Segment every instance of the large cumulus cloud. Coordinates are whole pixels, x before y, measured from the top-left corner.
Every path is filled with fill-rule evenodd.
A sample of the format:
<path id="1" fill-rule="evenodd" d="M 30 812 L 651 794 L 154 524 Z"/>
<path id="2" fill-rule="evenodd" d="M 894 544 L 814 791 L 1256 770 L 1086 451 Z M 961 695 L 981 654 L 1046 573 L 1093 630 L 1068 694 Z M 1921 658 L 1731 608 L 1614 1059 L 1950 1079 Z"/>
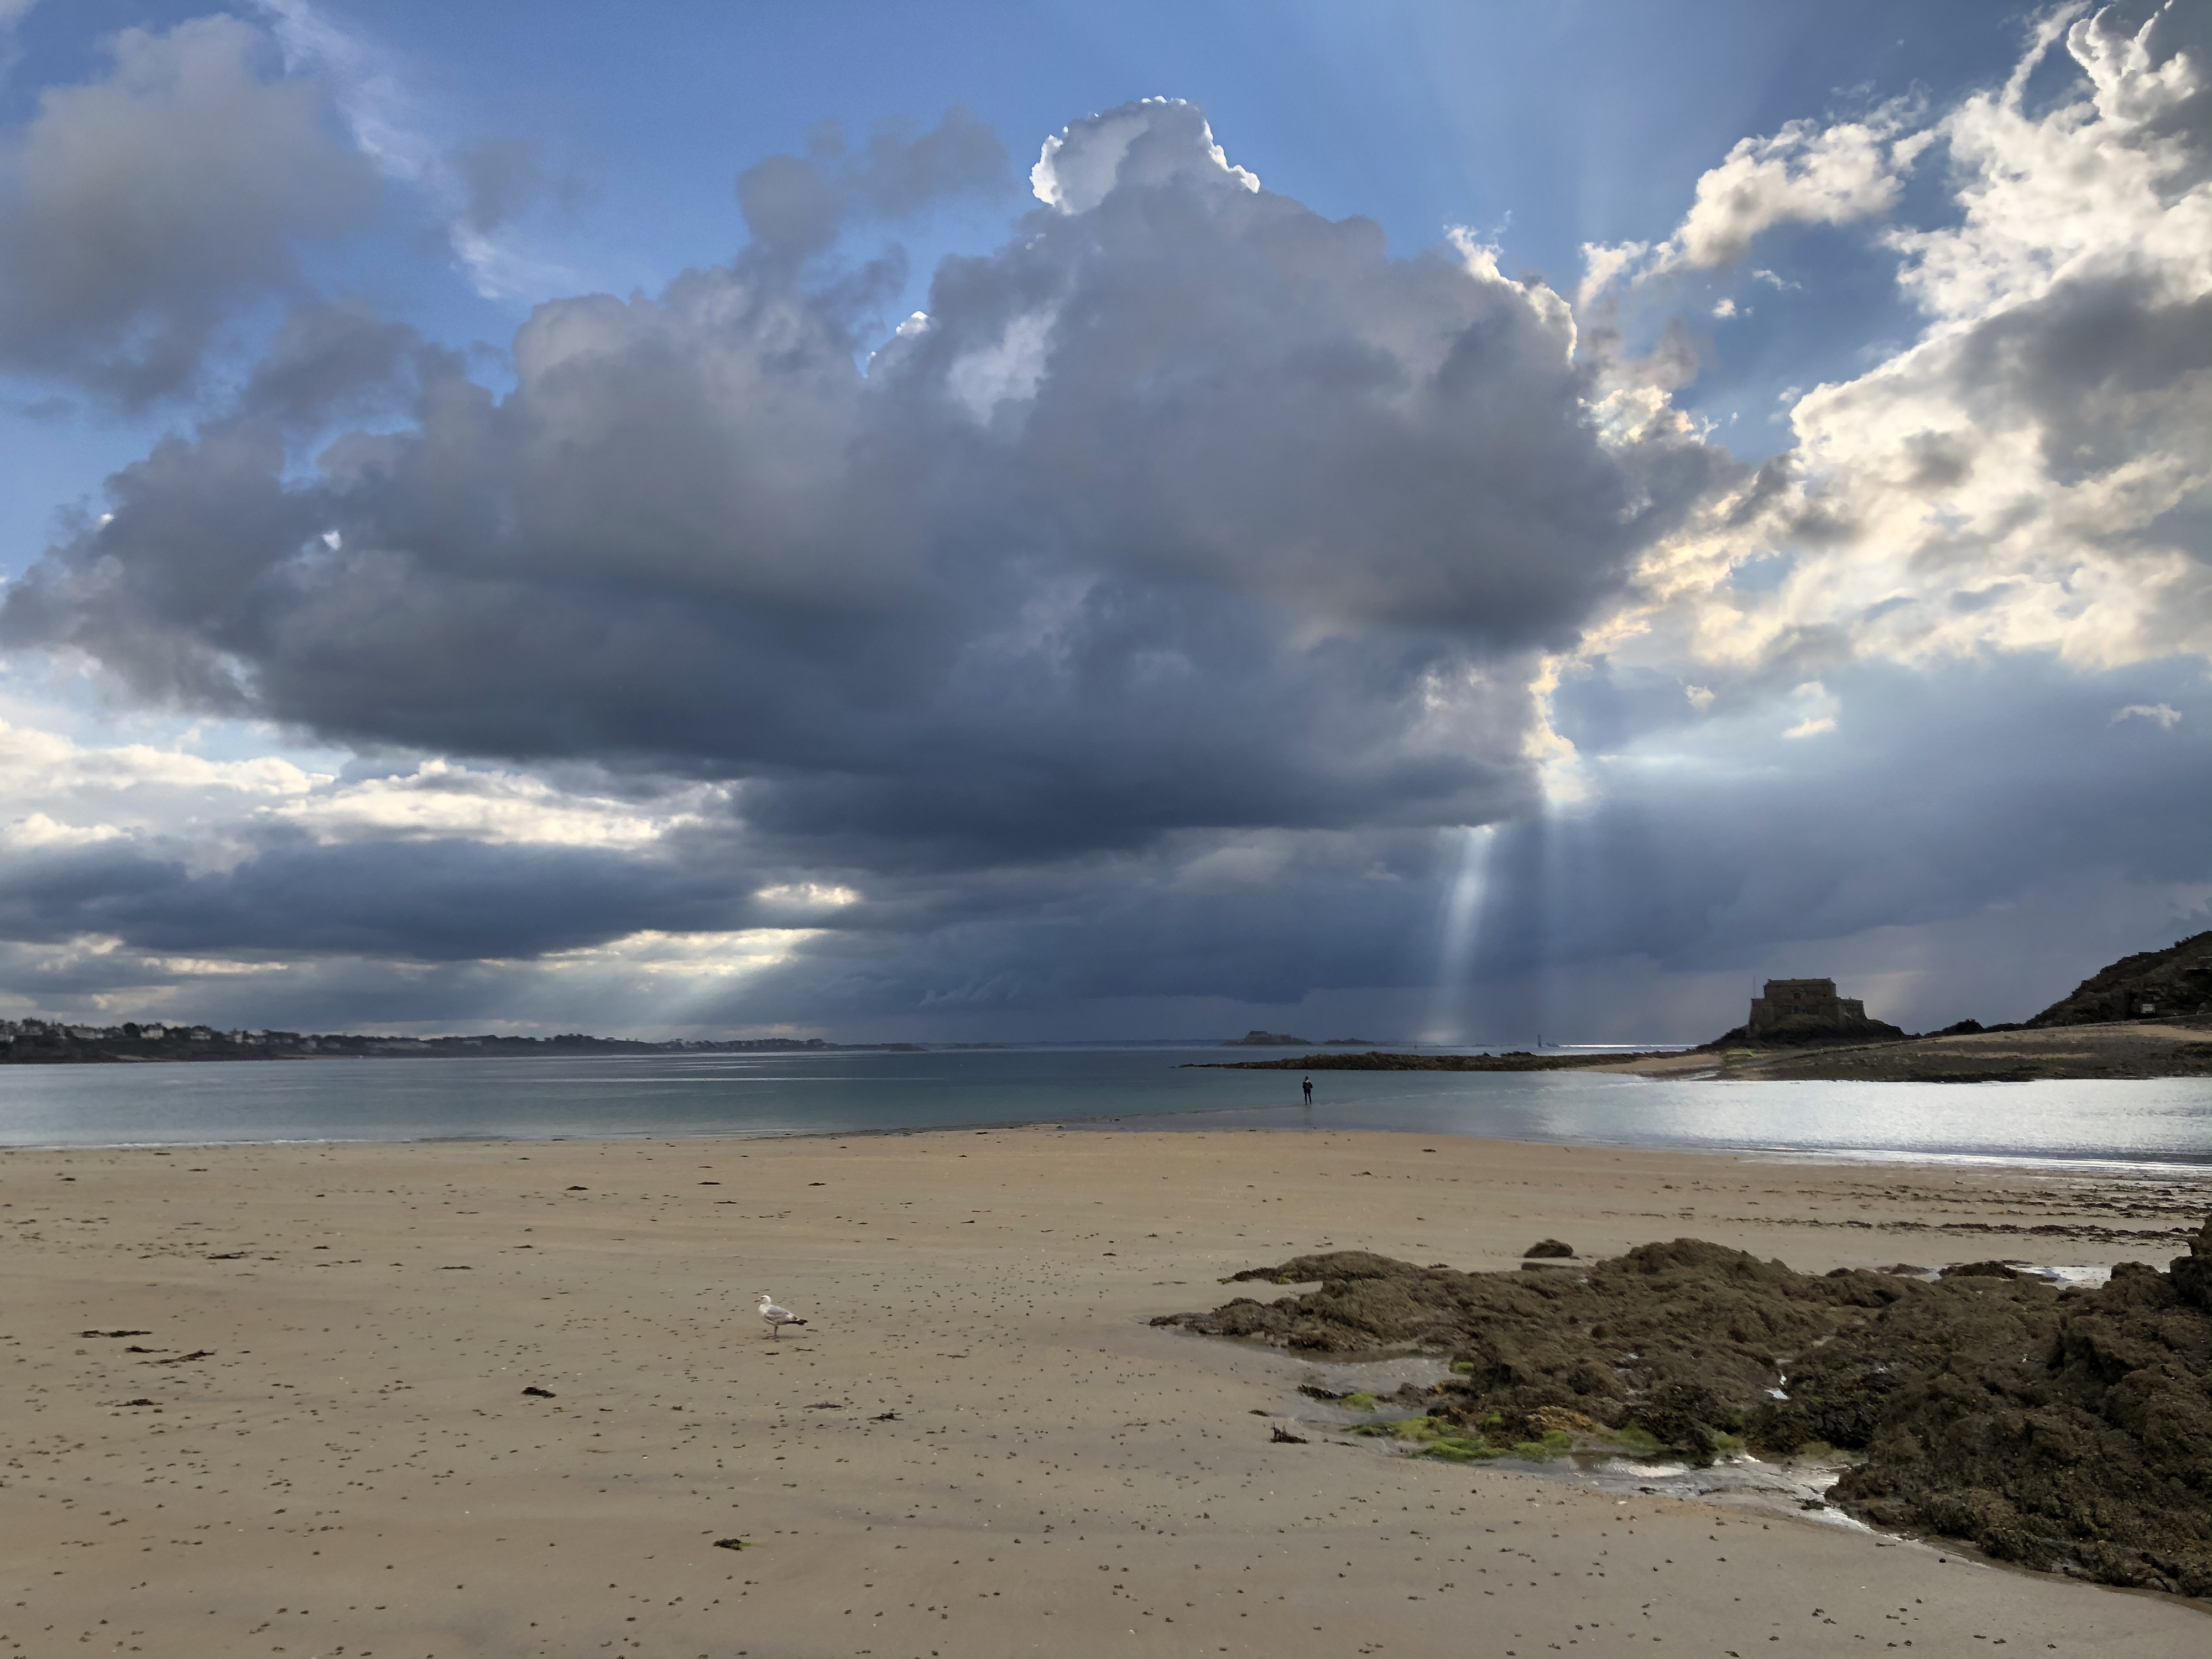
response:
<path id="1" fill-rule="evenodd" d="M 514 342 L 514 389 L 495 398 L 438 352 L 414 353 L 412 421 L 329 441 L 312 477 L 294 477 L 281 425 L 252 406 L 171 441 L 112 480 L 111 509 L 9 594 L 7 638 L 87 653 L 145 698 L 301 724 L 331 739 L 531 759 L 586 757 L 748 781 L 744 810 L 763 828 L 1028 854 L 1127 843 L 1181 827 L 1465 823 L 1528 806 L 1530 663 L 1565 645 L 1715 471 L 1716 456 L 1670 427 L 1608 433 L 1592 416 L 1566 306 L 1540 284 L 1508 282 L 1474 244 L 1394 258 L 1371 223 L 1328 221 L 1229 167 L 1194 106 L 1155 100 L 1078 124 L 1053 143 L 1050 198 L 994 255 L 947 262 L 921 315 L 884 341 L 865 329 L 880 272 L 798 263 L 840 202 L 979 166 L 963 125 L 872 147 L 857 185 L 817 157 L 771 188 L 754 168 L 744 200 L 766 234 L 728 266 L 684 274 L 657 298 L 587 296 L 538 307 Z M 372 381 L 392 349 L 342 317 L 327 328 Z"/>

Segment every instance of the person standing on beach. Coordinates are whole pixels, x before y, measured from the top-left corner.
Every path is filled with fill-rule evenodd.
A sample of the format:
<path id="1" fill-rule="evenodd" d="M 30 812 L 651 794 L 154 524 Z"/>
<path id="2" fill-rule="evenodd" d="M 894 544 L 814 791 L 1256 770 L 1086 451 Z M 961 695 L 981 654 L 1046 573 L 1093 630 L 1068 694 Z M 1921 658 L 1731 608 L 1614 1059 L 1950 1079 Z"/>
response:
<path id="1" fill-rule="evenodd" d="M 1309 1074 L 1302 1079 L 1302 1088 L 1304 1104 L 1310 1108 L 1313 1094 L 1313 1085 Z"/>

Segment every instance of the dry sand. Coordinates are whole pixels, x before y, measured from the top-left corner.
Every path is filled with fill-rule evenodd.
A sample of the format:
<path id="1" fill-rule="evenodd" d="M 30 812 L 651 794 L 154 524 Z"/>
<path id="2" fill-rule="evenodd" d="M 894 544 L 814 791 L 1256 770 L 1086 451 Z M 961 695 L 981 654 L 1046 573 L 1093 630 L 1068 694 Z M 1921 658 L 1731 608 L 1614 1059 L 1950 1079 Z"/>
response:
<path id="1" fill-rule="evenodd" d="M 2021 1651 L 2200 1658 L 2212 1641 L 2203 1608 L 1967 1563 L 1952 1551 L 1701 1502 L 1595 1494 L 1543 1477 L 1398 1460 L 1378 1449 L 1270 1442 L 1297 1361 L 1147 1327 L 1150 1316 L 1220 1302 L 1219 1274 L 1328 1245 L 1498 1268 L 1547 1234 L 1595 1254 L 1691 1234 L 1814 1267 L 2013 1257 L 2066 1263 L 2166 1259 L 2212 1197 L 2208 1180 L 1873 1167 L 1377 1134 L 1027 1131 L 883 1138 L 13 1152 L 0 1156 L 7 1459 L 0 1480 L 0 1653 L 459 1659 L 464 1656 L 1292 1656 L 1790 1655 Z M 778 1343 L 751 1311 L 763 1289 L 812 1321 Z"/>

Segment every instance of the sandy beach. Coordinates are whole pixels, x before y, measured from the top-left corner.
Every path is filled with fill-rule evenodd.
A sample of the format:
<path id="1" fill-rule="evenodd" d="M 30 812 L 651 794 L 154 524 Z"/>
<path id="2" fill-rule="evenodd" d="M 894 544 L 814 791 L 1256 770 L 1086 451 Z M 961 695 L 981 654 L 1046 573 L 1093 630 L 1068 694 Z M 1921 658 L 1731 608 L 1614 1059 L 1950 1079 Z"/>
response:
<path id="1" fill-rule="evenodd" d="M 1972 1653 L 1985 1644 L 2075 1655 L 2199 1656 L 2212 1636 L 2204 1607 L 2012 1571 L 1828 1522 L 1393 1457 L 1379 1448 L 1274 1443 L 1267 1420 L 1293 1408 L 1296 1358 L 1150 1327 L 1152 1316 L 1222 1302 L 1222 1275 L 1322 1247 L 1504 1269 L 1546 1235 L 1591 1255 L 1689 1234 L 1808 1268 L 2011 1258 L 2069 1265 L 2168 1259 L 2212 1203 L 2212 1176 L 1933 1169 L 1352 1133 L 1156 1133 L 1036 1128 L 834 1139 L 573 1142 L 9 1152 L 0 1161 L 8 1448 L 0 1484 L 0 1652 L 462 1659 L 462 1656 L 1472 1655 Z M 752 1310 L 764 1290 L 811 1322 L 772 1340 Z"/>

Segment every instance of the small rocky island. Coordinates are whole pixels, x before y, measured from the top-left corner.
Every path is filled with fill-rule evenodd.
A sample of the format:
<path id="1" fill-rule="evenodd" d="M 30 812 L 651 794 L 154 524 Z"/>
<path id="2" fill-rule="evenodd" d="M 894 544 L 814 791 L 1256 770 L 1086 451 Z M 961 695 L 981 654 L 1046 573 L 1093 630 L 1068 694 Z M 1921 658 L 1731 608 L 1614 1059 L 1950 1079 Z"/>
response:
<path id="1" fill-rule="evenodd" d="M 1903 1040 L 1908 1035 L 1899 1027 L 1866 1016 L 1863 1000 L 1840 998 L 1832 978 L 1766 980 L 1763 995 L 1752 1000 L 1747 1022 L 1702 1047 L 1711 1051 L 1741 1046 L 1796 1048 L 1832 1044 Z"/>

